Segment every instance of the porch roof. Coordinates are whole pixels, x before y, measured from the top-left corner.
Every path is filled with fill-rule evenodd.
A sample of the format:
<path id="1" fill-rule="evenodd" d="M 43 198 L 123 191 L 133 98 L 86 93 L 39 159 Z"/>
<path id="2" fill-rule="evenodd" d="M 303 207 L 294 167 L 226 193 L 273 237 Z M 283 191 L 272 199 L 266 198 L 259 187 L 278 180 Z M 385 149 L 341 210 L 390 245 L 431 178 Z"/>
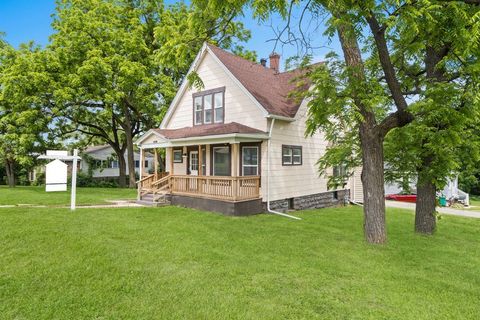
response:
<path id="1" fill-rule="evenodd" d="M 267 132 L 234 122 L 231 123 L 202 125 L 175 129 L 151 129 L 135 142 L 141 148 L 145 149 L 150 148 L 184 146 L 189 145 L 204 144 L 227 143 L 250 142 L 265 140 L 269 138 Z M 152 142 L 148 142 L 153 135 L 157 139 Z"/>
<path id="2" fill-rule="evenodd" d="M 211 136 L 229 134 L 237 133 L 254 134 L 267 134 L 266 132 L 250 127 L 234 122 L 223 124 L 215 124 L 201 125 L 190 127 L 186 127 L 178 129 L 153 129 L 158 133 L 167 139 L 178 139 L 195 137 L 206 136 Z"/>

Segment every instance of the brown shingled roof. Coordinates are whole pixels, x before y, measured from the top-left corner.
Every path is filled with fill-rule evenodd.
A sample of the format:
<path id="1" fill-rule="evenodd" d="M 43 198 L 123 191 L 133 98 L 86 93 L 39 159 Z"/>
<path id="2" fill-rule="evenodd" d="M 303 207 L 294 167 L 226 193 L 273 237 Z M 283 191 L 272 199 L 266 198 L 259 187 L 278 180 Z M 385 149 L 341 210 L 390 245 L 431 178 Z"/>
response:
<path id="1" fill-rule="evenodd" d="M 272 69 L 263 66 L 233 54 L 208 43 L 208 46 L 217 57 L 226 67 L 254 97 L 270 114 L 287 117 L 294 117 L 301 103 L 298 99 L 289 98 L 288 94 L 294 90 L 296 86 L 293 80 L 301 74 L 301 70 L 296 70 L 288 72 L 278 73 Z"/>
<path id="2" fill-rule="evenodd" d="M 266 134 L 266 132 L 253 128 L 234 122 L 223 124 L 210 124 L 190 127 L 186 127 L 178 129 L 153 129 L 158 133 L 168 139 L 175 139 L 188 138 L 200 136 L 204 136 L 217 135 L 237 133 L 254 134 L 259 133 Z"/>

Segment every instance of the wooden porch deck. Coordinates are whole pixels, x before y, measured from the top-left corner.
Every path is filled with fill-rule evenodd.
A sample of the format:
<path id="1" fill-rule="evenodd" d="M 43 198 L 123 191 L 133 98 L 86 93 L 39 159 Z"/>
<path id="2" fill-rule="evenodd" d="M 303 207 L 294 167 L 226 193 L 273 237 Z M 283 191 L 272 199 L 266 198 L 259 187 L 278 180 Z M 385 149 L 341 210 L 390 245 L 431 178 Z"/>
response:
<path id="1" fill-rule="evenodd" d="M 240 201 L 251 200 L 260 198 L 260 176 L 239 176 L 235 177 L 178 175 L 169 175 L 168 173 L 156 176 L 153 174 L 143 178 L 138 182 L 139 200 L 143 194 L 150 193 L 157 194 L 162 193 L 166 194 L 179 195 L 203 198 L 235 202 Z"/>

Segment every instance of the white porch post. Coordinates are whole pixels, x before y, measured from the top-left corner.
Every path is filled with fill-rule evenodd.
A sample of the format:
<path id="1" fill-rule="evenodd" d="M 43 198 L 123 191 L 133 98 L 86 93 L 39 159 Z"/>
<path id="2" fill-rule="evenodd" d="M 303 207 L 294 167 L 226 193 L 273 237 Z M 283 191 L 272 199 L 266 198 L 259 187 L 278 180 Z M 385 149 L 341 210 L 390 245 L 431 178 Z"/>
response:
<path id="1" fill-rule="evenodd" d="M 154 170 L 155 180 L 158 180 L 158 157 L 157 148 L 154 148 Z"/>
<path id="2" fill-rule="evenodd" d="M 231 144 L 232 148 L 232 171 L 231 173 L 232 177 L 237 177 L 239 174 L 239 143 L 233 143 Z"/>
<path id="3" fill-rule="evenodd" d="M 144 174 L 144 153 L 143 148 L 140 148 L 140 154 L 139 169 L 139 173 L 140 181 L 143 178 Z"/>
<path id="4" fill-rule="evenodd" d="M 202 153 L 202 145 L 199 144 L 198 147 L 198 176 L 202 176 L 203 175 L 202 168 L 203 164 Z"/>
<path id="5" fill-rule="evenodd" d="M 174 173 L 174 164 L 173 153 L 173 149 L 171 146 L 168 150 L 169 154 L 170 154 L 169 161 L 169 169 L 170 175 L 173 175 Z"/>
<path id="6" fill-rule="evenodd" d="M 73 154 L 72 174 L 71 183 L 71 211 L 75 210 L 76 206 L 76 190 L 77 170 L 77 165 L 78 149 L 74 149 Z"/>

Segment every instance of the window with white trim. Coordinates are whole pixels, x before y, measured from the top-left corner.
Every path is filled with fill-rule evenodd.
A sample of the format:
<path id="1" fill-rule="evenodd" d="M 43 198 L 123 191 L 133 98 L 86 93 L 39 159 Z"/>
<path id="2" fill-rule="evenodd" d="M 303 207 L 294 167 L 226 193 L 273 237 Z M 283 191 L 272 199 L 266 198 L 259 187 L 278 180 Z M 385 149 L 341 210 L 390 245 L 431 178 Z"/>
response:
<path id="1" fill-rule="evenodd" d="M 224 121 L 224 105 L 223 107 L 224 94 L 223 92 L 219 92 L 214 94 L 214 103 L 215 109 L 214 107 L 215 119 L 215 123 L 223 123 Z"/>
<path id="2" fill-rule="evenodd" d="M 110 164 L 110 168 L 117 169 L 115 168 L 119 168 L 119 164 L 118 160 L 111 160 Z"/>
<path id="3" fill-rule="evenodd" d="M 209 95 L 205 95 L 203 99 L 204 99 L 204 106 L 203 104 L 204 110 L 204 124 L 208 124 L 212 123 L 212 96 L 211 94 Z"/>
<path id="4" fill-rule="evenodd" d="M 203 97 L 199 96 L 194 98 L 194 109 L 195 123 L 196 125 L 201 124 L 202 124 L 203 103 Z"/>
<path id="5" fill-rule="evenodd" d="M 225 87 L 222 87 L 193 94 L 193 101 L 194 105 L 193 107 L 194 125 L 210 124 L 215 123 L 224 123 L 224 97 Z"/>
<path id="6" fill-rule="evenodd" d="M 259 173 L 259 147 L 257 146 L 243 146 L 242 149 L 242 175 L 245 176 L 258 175 Z"/>
<path id="7" fill-rule="evenodd" d="M 302 165 L 302 147 L 300 146 L 282 145 L 282 165 Z"/>

